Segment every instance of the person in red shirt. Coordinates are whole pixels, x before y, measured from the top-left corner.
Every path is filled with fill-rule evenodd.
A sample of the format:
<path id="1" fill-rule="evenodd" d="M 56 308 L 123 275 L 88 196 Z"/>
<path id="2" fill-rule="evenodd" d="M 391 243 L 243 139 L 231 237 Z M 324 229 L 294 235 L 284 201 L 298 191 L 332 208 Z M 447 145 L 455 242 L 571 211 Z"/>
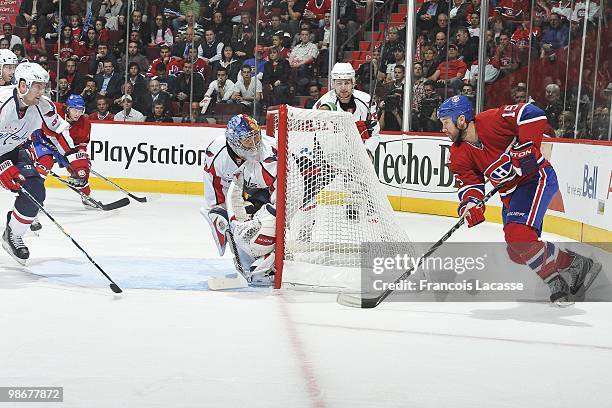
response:
<path id="1" fill-rule="evenodd" d="M 208 72 L 208 65 L 207 61 L 203 58 L 198 56 L 197 49 L 193 47 L 189 49 L 188 56 L 186 60 L 182 61 L 181 67 L 181 71 L 183 70 L 182 67 L 186 61 L 190 61 L 193 65 L 193 72 L 197 72 L 201 74 L 206 80 Z"/>
<path id="2" fill-rule="evenodd" d="M 526 64 L 529 59 L 529 50 L 531 49 L 533 54 L 532 57 L 536 57 L 535 53 L 542 35 L 540 27 L 532 27 L 528 14 L 526 20 L 519 24 L 511 37 L 511 42 L 515 44 L 518 50 L 521 63 Z"/>
<path id="3" fill-rule="evenodd" d="M 83 33 L 83 26 L 82 26 L 80 17 L 77 15 L 72 15 L 70 18 L 70 26 L 72 30 L 74 40 L 80 41 L 82 39 L 81 37 Z"/>
<path id="4" fill-rule="evenodd" d="M 506 22 L 511 24 L 516 23 L 524 19 L 527 13 L 529 4 L 526 0 L 499 0 L 495 8 L 495 15 L 501 16 L 504 20 Z"/>
<path id="5" fill-rule="evenodd" d="M 303 15 L 304 19 L 310 22 L 313 27 L 318 27 L 320 21 L 324 20 L 325 13 L 329 12 L 331 9 L 331 0 L 309 0 L 306 4 Z"/>
<path id="6" fill-rule="evenodd" d="M 30 61 L 38 61 L 41 55 L 47 56 L 47 52 L 43 36 L 39 34 L 38 28 L 36 24 L 32 24 L 28 27 L 28 31 L 23 40 L 23 45 L 27 55 Z"/>
<path id="7" fill-rule="evenodd" d="M 231 0 L 229 3 L 225 12 L 226 16 L 231 18 L 232 23 L 240 23 L 240 18 L 241 12 L 245 11 L 249 11 L 252 15 L 256 8 L 256 0 Z"/>
<path id="8" fill-rule="evenodd" d="M 180 72 L 182 65 L 181 60 L 171 55 L 171 51 L 169 45 L 162 45 L 160 48 L 160 57 L 156 58 L 152 63 L 147 74 L 150 77 L 157 75 L 157 66 L 163 63 L 166 68 L 166 74 L 176 73 Z"/>
<path id="9" fill-rule="evenodd" d="M 52 48 L 53 52 L 60 60 L 60 61 L 65 62 L 70 59 L 75 60 L 79 60 L 82 56 L 80 43 L 74 39 L 72 29 L 70 26 L 67 25 L 63 27 L 58 48 L 58 43 L 54 43 Z"/>
<path id="10" fill-rule="evenodd" d="M 448 61 L 442 61 L 432 76 L 428 78 L 429 80 L 436 81 L 443 86 L 447 85 L 456 89 L 456 90 L 460 90 L 463 84 L 463 78 L 467 69 L 467 65 L 462 61 L 457 59 L 458 57 L 458 47 L 452 43 L 448 48 L 447 57 Z"/>
<path id="11" fill-rule="evenodd" d="M 47 171 L 52 169 L 55 163 L 67 169 L 70 174 L 69 183 L 80 190 L 84 194 L 89 196 L 91 192 L 88 181 L 90 164 L 85 168 L 75 172 L 63 156 L 52 145 L 48 139 L 58 137 L 55 133 L 43 126 L 43 128 L 37 131 L 32 134 L 32 144 L 30 150 L 31 154 L 36 160 L 36 168 L 43 178 L 46 179 Z M 64 119 L 70 124 L 69 133 L 74 145 L 72 149 L 82 156 L 89 164 L 89 158 L 87 154 L 87 148 L 89 143 L 91 130 L 91 123 L 85 114 L 85 102 L 81 95 L 72 94 L 67 100 L 65 105 L 55 102 L 54 104 L 57 110 L 57 114 Z M 86 208 L 98 208 L 89 203 L 84 197 L 82 201 Z M 34 230 L 40 229 L 39 223 L 30 228 Z"/>
<path id="12" fill-rule="evenodd" d="M 110 121 L 110 122 L 114 121 L 114 116 L 109 110 L 109 102 L 105 96 L 99 95 L 96 100 L 96 104 L 97 110 L 88 116 L 90 120 L 99 121 Z"/>
<path id="13" fill-rule="evenodd" d="M 498 65 L 502 75 L 507 76 L 519 68 L 520 60 L 518 49 L 510 40 L 510 36 L 509 33 L 503 32 L 499 38 L 499 44 L 495 51 L 494 60 L 494 65 Z"/>
<path id="14" fill-rule="evenodd" d="M 99 17 L 95 22 L 95 29 L 97 33 L 97 40 L 98 44 L 104 44 L 108 45 L 110 41 L 110 30 L 106 26 L 106 19 L 103 17 Z"/>
<path id="15" fill-rule="evenodd" d="M 452 142 L 448 161 L 449 169 L 454 173 L 459 199 L 458 213 L 471 229 L 485 220 L 485 179 L 489 180 L 494 187 L 498 187 L 503 206 L 502 210 L 503 228 L 509 257 L 515 263 L 527 265 L 548 285 L 551 292 L 550 301 L 559 306 L 566 306 L 584 298 L 584 294 L 601 269 L 601 265 L 589 258 L 570 251 L 557 248 L 554 243 L 540 240 L 544 216 L 552 199 L 559 191 L 556 174 L 552 166 L 543 156 L 540 150 L 542 139 L 549 126 L 544 111 L 535 105 L 527 103 L 503 106 L 474 115 L 472 104 L 466 96 L 459 95 L 446 99 L 438 109 L 438 117 L 442 123 L 444 132 Z"/>

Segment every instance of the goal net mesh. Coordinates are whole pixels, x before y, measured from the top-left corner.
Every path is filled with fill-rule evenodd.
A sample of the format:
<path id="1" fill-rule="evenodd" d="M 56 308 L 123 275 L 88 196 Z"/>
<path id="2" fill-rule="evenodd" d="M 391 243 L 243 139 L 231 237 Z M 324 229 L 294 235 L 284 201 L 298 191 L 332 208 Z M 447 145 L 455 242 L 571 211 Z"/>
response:
<path id="1" fill-rule="evenodd" d="M 284 231 L 281 238 L 284 242 L 283 265 L 281 279 L 283 287 L 302 287 L 319 290 L 359 289 L 361 285 L 361 265 L 362 243 L 387 243 L 397 246 L 397 252 L 413 254 L 413 249 L 404 230 L 396 222 L 392 208 L 380 184 L 372 163 L 358 132 L 353 116 L 349 113 L 318 110 L 309 110 L 287 107 L 286 128 L 281 122 L 284 115 L 276 116 L 279 142 L 279 160 L 283 160 L 286 166 L 279 165 L 278 183 L 284 183 L 285 211 L 284 220 L 276 220 L 284 223 Z M 280 141 L 285 137 L 286 143 Z"/>

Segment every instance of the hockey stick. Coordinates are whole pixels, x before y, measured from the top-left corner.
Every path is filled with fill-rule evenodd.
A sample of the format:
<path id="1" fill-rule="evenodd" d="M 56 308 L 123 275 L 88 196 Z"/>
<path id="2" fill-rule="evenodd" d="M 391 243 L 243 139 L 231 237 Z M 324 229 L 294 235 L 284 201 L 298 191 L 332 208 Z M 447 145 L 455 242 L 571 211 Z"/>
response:
<path id="1" fill-rule="evenodd" d="M 121 187 L 115 183 L 111 180 L 105 177 L 99 173 L 92 169 L 91 168 L 90 172 L 108 183 L 127 195 L 131 198 L 137 201 L 142 203 L 151 201 L 151 197 L 139 197 L 134 195 Z"/>
<path id="2" fill-rule="evenodd" d="M 248 282 L 244 271 L 238 257 L 238 253 L 236 244 L 234 240 L 233 233 L 228 229 L 226 233 L 226 237 L 230 244 L 231 250 L 234 256 L 234 264 L 238 274 L 236 278 L 220 277 L 216 277 L 208 279 L 208 286 L 210 290 L 219 290 L 243 288 L 248 287 Z M 200 209 L 200 214 L 210 223 L 205 207 Z"/>
<path id="3" fill-rule="evenodd" d="M 110 286 L 111 290 L 115 293 L 122 293 L 121 289 L 110 277 L 91 257 L 65 230 L 37 200 L 24 188 L 20 186 L 20 192 L 29 198 L 39 209 L 41 211 L 55 224 L 66 237 L 70 239 L 75 246 L 80 250 L 95 267 L 111 282 Z"/>
<path id="4" fill-rule="evenodd" d="M 104 211 L 108 211 L 113 210 L 124 207 L 130 204 L 129 199 L 125 197 L 113 202 L 106 204 L 96 200 L 89 196 L 85 194 L 65 180 L 59 175 L 51 170 L 40 164 L 36 162 L 36 166 L 40 168 L 48 174 L 55 178 L 73 191 L 74 191 L 81 196 L 81 198 L 87 201 L 97 208 Z"/>
<path id="5" fill-rule="evenodd" d="M 235 267 L 238 272 L 237 276 L 235 278 L 223 277 L 216 277 L 208 280 L 208 286 L 210 290 L 221 290 L 236 289 L 247 288 L 249 285 L 248 280 L 238 257 L 237 247 L 234 240 L 232 231 L 227 230 L 227 236 L 234 258 L 233 258 Z"/>
<path id="6" fill-rule="evenodd" d="M 387 288 L 383 293 L 375 297 L 364 297 L 359 294 L 343 293 L 338 293 L 337 302 L 345 306 L 360 308 L 374 308 L 387 298 L 394 290 Z M 397 283 L 409 277 L 423 262 L 427 258 L 433 253 L 447 240 L 464 224 L 466 212 L 464 212 L 455 225 L 419 258 L 417 265 L 408 269 L 399 277 L 393 283 Z M 506 183 L 501 183 L 488 192 L 481 201 L 485 203 L 502 188 L 504 187 Z"/>

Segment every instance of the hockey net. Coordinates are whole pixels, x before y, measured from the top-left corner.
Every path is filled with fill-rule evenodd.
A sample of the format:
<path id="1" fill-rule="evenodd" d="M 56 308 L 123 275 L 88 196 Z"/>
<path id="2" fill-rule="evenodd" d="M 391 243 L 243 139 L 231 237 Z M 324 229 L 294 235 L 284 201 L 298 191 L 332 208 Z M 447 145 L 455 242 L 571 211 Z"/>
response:
<path id="1" fill-rule="evenodd" d="M 278 143 L 277 220 L 276 267 L 275 288 L 286 287 L 333 291 L 350 289 L 358 291 L 361 286 L 361 244 L 371 242 L 397 243 L 403 253 L 414 252 L 410 244 L 406 249 L 407 236 L 394 219 L 393 210 L 381 186 L 357 129 L 354 119 L 350 113 L 299 109 L 282 105 L 274 116 L 274 128 L 269 114 L 268 129 L 273 129 Z"/>

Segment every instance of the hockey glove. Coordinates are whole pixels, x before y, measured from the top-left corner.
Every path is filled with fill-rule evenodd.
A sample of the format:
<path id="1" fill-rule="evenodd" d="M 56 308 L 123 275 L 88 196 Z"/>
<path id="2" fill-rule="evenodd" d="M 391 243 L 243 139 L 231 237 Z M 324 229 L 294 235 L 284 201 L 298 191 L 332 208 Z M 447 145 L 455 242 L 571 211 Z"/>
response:
<path id="1" fill-rule="evenodd" d="M 360 134 L 361 139 L 365 141 L 371 137 L 373 133 L 373 131 L 377 123 L 376 121 L 368 120 L 364 121 L 356 121 L 356 125 Z"/>
<path id="2" fill-rule="evenodd" d="M 26 180 L 20 173 L 16 166 L 9 160 L 7 160 L 0 164 L 0 183 L 2 187 L 6 189 L 15 192 L 21 188 L 21 184 Z"/>
<path id="3" fill-rule="evenodd" d="M 465 220 L 469 228 L 473 227 L 485 221 L 484 210 L 485 212 L 485 206 L 483 202 L 477 199 L 473 198 L 468 198 L 468 200 L 461 203 L 458 210 L 460 216 L 463 216 L 465 213 Z"/>
<path id="4" fill-rule="evenodd" d="M 69 164 L 69 168 L 71 176 L 68 180 L 71 185 L 78 188 L 84 187 L 88 181 L 90 165 L 90 161 L 87 153 L 77 149 L 72 149 L 65 157 Z"/>
<path id="5" fill-rule="evenodd" d="M 537 155 L 538 157 L 540 155 L 538 150 L 531 141 L 520 144 L 518 142 L 514 144 L 509 152 L 514 170 L 518 176 L 524 176 L 532 174 L 538 171 Z"/>

